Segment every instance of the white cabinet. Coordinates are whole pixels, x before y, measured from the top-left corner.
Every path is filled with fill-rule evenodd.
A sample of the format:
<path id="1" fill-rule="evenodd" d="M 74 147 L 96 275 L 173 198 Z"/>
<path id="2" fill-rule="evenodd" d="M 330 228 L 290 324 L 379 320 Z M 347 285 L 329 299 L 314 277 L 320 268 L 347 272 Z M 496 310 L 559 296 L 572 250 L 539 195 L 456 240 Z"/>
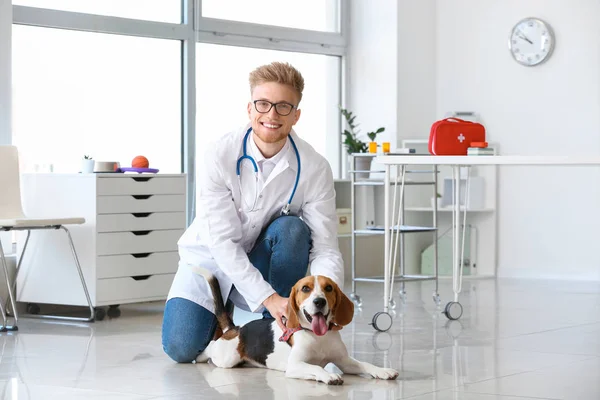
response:
<path id="1" fill-rule="evenodd" d="M 87 223 L 77 226 L 69 226 L 93 305 L 98 306 L 159 300 L 165 300 L 178 265 L 177 242 L 186 228 L 186 178 L 184 174 L 23 174 L 21 185 L 25 212 L 32 217 L 69 216 L 84 217 Z M 87 303 L 64 231 L 33 231 L 22 264 L 17 284 L 17 300 L 21 302 L 83 306 Z M 20 256 L 26 234 L 20 233 L 18 239 L 18 253 Z"/>

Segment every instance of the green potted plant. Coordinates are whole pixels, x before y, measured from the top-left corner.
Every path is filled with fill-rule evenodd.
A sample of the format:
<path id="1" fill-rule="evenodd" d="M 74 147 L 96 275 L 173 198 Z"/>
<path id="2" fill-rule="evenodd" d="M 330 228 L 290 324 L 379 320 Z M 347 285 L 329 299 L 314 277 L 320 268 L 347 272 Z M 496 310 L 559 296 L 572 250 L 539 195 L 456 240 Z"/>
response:
<path id="1" fill-rule="evenodd" d="M 92 173 L 94 172 L 94 168 L 95 162 L 93 158 L 92 157 L 88 155 L 84 155 L 82 162 L 81 169 L 81 173 Z"/>
<path id="2" fill-rule="evenodd" d="M 359 153 L 367 153 L 369 149 L 369 144 L 361 140 L 359 137 L 360 130 L 358 128 L 359 124 L 355 123 L 356 116 L 350 111 L 341 107 L 340 106 L 340 111 L 350 129 L 344 129 L 342 135 L 344 138 L 344 144 L 349 155 L 355 155 Z M 366 171 L 370 170 L 372 159 L 372 157 L 353 157 L 355 161 L 353 169 L 355 170 Z M 376 147 L 376 137 L 386 129 L 383 126 L 374 131 L 368 132 L 365 134 L 370 140 L 371 145 Z M 369 173 L 357 173 L 356 178 L 368 178 Z"/>

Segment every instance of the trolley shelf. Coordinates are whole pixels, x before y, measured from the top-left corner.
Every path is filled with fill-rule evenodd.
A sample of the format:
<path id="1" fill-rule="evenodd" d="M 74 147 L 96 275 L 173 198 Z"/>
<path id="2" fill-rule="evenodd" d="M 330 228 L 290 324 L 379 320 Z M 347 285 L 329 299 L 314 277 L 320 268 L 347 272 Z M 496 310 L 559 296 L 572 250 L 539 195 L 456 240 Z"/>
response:
<path id="1" fill-rule="evenodd" d="M 355 186 L 383 186 L 385 182 L 378 180 L 370 180 L 364 179 L 366 180 L 356 180 L 354 183 Z M 435 183 L 432 181 L 405 181 L 405 185 L 432 185 Z M 393 180 L 390 184 L 390 186 L 394 184 Z"/>
<path id="2" fill-rule="evenodd" d="M 405 233 L 430 232 L 436 231 L 437 229 L 436 227 L 420 226 L 416 226 L 402 225 L 399 230 L 397 227 L 390 228 L 390 231 Z M 376 226 L 370 227 L 365 229 L 355 230 L 355 233 L 362 234 L 376 234 L 383 235 L 385 230 L 383 226 Z"/>
<path id="3" fill-rule="evenodd" d="M 394 277 L 394 282 L 401 282 L 429 280 L 435 280 L 436 278 L 435 276 L 419 275 L 406 275 L 402 276 L 398 275 Z M 360 277 L 352 279 L 355 281 L 362 282 L 384 282 L 384 277 L 380 276 L 375 276 L 371 277 Z"/>

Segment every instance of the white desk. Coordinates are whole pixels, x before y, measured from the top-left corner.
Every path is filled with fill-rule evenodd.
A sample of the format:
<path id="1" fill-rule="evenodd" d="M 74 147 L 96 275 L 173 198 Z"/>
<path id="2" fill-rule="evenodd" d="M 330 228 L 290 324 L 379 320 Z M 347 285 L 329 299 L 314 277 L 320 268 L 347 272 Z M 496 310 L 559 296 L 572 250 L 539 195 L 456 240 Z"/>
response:
<path id="1" fill-rule="evenodd" d="M 393 266 L 391 262 L 392 227 L 390 203 L 390 184 L 404 186 L 403 173 L 407 165 L 444 165 L 452 167 L 453 175 L 453 244 L 453 282 L 454 300 L 447 304 L 444 312 L 449 319 L 458 319 L 462 314 L 462 307 L 459 302 L 462 282 L 462 251 L 464 240 L 460 244 L 460 219 L 461 209 L 459 200 L 460 190 L 460 168 L 479 165 L 517 166 L 600 166 L 600 156 L 449 156 L 410 155 L 382 155 L 375 158 L 375 162 L 385 165 L 385 211 L 384 216 L 385 220 L 384 229 L 385 234 L 384 255 L 384 313 L 387 314 L 392 292 L 391 288 L 393 283 L 392 270 Z M 396 169 L 396 178 L 392 181 L 391 167 Z M 463 209 L 465 219 L 468 208 L 468 204 Z M 400 200 L 399 207 L 403 206 Z M 468 191 L 468 178 L 466 188 Z"/>

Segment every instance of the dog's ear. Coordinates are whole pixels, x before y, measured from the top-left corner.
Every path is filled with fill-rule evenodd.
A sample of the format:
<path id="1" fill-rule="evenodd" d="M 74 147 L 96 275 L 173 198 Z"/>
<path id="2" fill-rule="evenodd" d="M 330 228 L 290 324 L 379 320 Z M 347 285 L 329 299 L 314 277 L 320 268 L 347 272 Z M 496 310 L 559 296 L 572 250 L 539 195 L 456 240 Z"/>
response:
<path id="1" fill-rule="evenodd" d="M 291 290 L 290 295 L 288 299 L 287 317 L 286 328 L 291 329 L 300 328 L 300 323 L 298 319 L 298 315 L 299 309 L 297 305 L 296 299 L 296 295 L 297 291 L 295 285 Z"/>
<path id="2" fill-rule="evenodd" d="M 341 327 L 347 325 L 352 321 L 354 312 L 354 304 L 343 292 L 340 287 L 336 287 L 336 308 L 333 321 L 335 324 Z"/>

